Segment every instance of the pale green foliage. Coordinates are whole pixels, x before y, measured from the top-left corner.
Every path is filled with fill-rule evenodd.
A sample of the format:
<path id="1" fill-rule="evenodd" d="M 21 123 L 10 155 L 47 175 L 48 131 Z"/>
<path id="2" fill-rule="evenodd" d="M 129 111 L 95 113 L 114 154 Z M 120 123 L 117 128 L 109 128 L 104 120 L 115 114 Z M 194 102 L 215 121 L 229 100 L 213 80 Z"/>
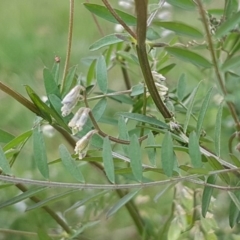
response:
<path id="1" fill-rule="evenodd" d="M 57 55 L 53 66 L 44 67 L 42 76 L 39 80 L 24 81 L 24 76 L 19 77 L 24 84 L 20 90 L 13 85 L 9 88 L 0 81 L 0 89 L 33 114 L 24 120 L 17 120 L 25 115 L 21 111 L 16 118 L 8 101 L 1 105 L 2 116 L 10 116 L 19 122 L 15 131 L 4 117 L 0 125 L 0 161 L 1 199 L 0 237 L 8 238 L 7 232 L 1 229 L 10 229 L 21 231 L 15 239 L 29 239 L 26 230 L 40 239 L 127 239 L 167 239 L 172 240 L 197 239 L 238 239 L 240 215 L 239 172 L 239 142 L 240 82 L 239 57 L 240 41 L 238 1 L 167 0 L 168 5 L 158 1 L 140 1 L 136 0 L 136 10 L 133 1 L 118 1 L 117 5 L 104 0 L 97 4 L 89 2 L 78 6 L 85 18 L 74 22 L 74 26 L 82 35 L 72 34 L 70 21 L 69 40 L 73 35 L 73 43 L 80 41 L 87 43 L 81 50 L 85 55 L 79 67 L 70 65 L 68 61 L 62 66 Z M 73 50 L 69 41 L 67 47 L 71 62 L 76 63 L 82 56 L 74 44 Z M 88 24 L 96 24 L 99 32 L 88 40 Z M 52 43 L 47 62 L 56 50 Z M 28 213 L 21 214 L 17 206 L 24 206 Z M 114 29 L 116 23 L 123 25 L 120 33 L 118 26 Z M 60 38 L 56 35 L 56 46 Z M 3 41 L 3 46 L 7 46 L 7 41 Z M 72 7 L 70 15 L 74 13 Z M 62 19 L 66 23 L 68 18 Z M 65 55 L 61 52 L 63 60 Z"/>

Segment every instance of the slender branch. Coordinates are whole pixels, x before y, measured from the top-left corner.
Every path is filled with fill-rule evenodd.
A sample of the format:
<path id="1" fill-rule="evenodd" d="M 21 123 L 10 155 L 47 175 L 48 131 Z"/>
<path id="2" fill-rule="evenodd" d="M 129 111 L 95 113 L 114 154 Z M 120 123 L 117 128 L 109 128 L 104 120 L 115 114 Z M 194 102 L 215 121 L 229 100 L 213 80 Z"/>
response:
<path id="1" fill-rule="evenodd" d="M 160 8 L 164 5 L 165 1 L 166 0 L 159 0 L 158 7 L 155 11 L 151 13 L 147 21 L 147 26 L 150 26 L 154 18 L 158 12 Z"/>
<path id="2" fill-rule="evenodd" d="M 71 50 L 72 43 L 73 27 L 74 8 L 74 0 L 69 0 L 70 2 L 69 18 L 69 22 L 68 39 L 67 48 L 65 64 L 64 66 L 63 77 L 61 87 L 61 91 L 62 91 L 64 87 L 67 74 L 69 64 L 70 60 Z"/>
<path id="3" fill-rule="evenodd" d="M 149 65 L 145 42 L 146 38 L 147 24 L 147 1 L 145 0 L 140 1 L 136 0 L 135 1 L 137 17 L 137 45 L 136 47 L 139 61 L 142 72 L 147 86 L 153 100 L 156 106 L 166 120 L 172 119 L 172 116 L 165 105 L 160 97 L 154 82 L 150 67 Z"/>
<path id="4" fill-rule="evenodd" d="M 93 124 L 95 129 L 98 130 L 98 134 L 103 137 L 107 137 L 112 141 L 116 143 L 124 144 L 125 145 L 129 145 L 130 143 L 130 141 L 124 140 L 117 138 L 111 136 L 103 132 L 98 125 L 91 111 L 89 112 L 89 116 Z M 85 105 L 88 109 L 89 107 L 88 102 L 85 94 L 84 99 Z M 144 136 L 139 138 L 139 142 L 141 142 L 146 139 L 147 139 L 148 136 L 146 135 Z"/>
<path id="5" fill-rule="evenodd" d="M 43 186 L 59 188 L 83 189 L 97 189 L 108 190 L 125 189 L 129 189 L 144 188 L 158 186 L 163 186 L 170 183 L 176 183 L 186 181 L 199 185 L 212 187 L 213 188 L 226 191 L 238 191 L 240 190 L 240 186 L 225 186 L 210 184 L 198 179 L 198 180 L 194 179 L 197 177 L 206 176 L 206 175 L 198 175 L 194 174 L 189 176 L 183 177 L 178 177 L 159 181 L 149 182 L 144 183 L 126 184 L 88 184 L 74 183 L 56 182 L 48 181 L 34 180 L 22 178 L 18 178 L 14 176 L 0 175 L 0 180 L 6 182 L 17 184 L 25 184 L 39 186 Z M 208 175 L 212 175 L 217 173 L 212 173 L 208 174 Z M 234 170 L 240 171 L 240 168 Z M 223 171 L 230 170 L 228 169 L 227 169 Z M 218 172 L 221 173 L 222 170 Z"/>
<path id="6" fill-rule="evenodd" d="M 88 98 L 86 99 L 89 101 L 100 99 L 106 97 L 116 96 L 125 94 L 129 94 L 133 91 L 130 89 L 121 91 L 116 92 L 108 93 L 102 95 L 98 95 L 94 97 Z"/>
<path id="7" fill-rule="evenodd" d="M 228 141 L 228 147 L 229 153 L 232 153 L 232 145 L 233 141 L 238 135 L 237 131 L 236 133 L 235 131 L 230 137 Z"/>
<path id="8" fill-rule="evenodd" d="M 103 37 L 104 35 L 103 31 L 95 15 L 96 14 L 91 13 L 92 16 L 94 21 L 101 36 Z M 86 0 L 87 3 L 88 1 L 88 3 L 91 1 Z"/>
<path id="9" fill-rule="evenodd" d="M 0 233 L 6 234 L 10 234 L 8 235 L 13 234 L 17 235 L 21 236 L 19 235 L 29 236 L 33 236 L 37 237 L 38 235 L 37 233 L 33 232 L 24 231 L 9 229 L 4 229 L 0 228 Z M 58 234 L 52 234 L 48 233 L 47 232 L 48 236 L 55 238 L 59 238 L 62 236 Z"/>
<path id="10" fill-rule="evenodd" d="M 0 80 L 0 89 L 4 92 L 12 97 L 17 101 L 27 108 L 31 111 L 39 116 L 41 116 L 41 114 L 39 110 L 38 110 L 34 104 L 20 94 L 13 90 L 7 86 L 2 82 Z"/>
<path id="11" fill-rule="evenodd" d="M 131 84 L 129 76 L 127 69 L 127 65 L 125 59 L 123 58 L 119 58 L 119 60 L 121 64 L 121 69 L 123 76 L 126 88 L 126 89 L 130 90 L 131 88 Z M 129 52 L 130 48 L 131 49 L 129 45 L 124 49 L 125 52 Z"/>
<path id="12" fill-rule="evenodd" d="M 70 234 L 72 232 L 71 230 L 65 221 L 61 218 L 53 211 L 47 206 L 43 206 L 42 208 L 59 224 L 66 232 Z M 28 189 L 23 185 L 19 183 L 18 182 L 15 186 L 20 190 L 23 192 L 26 192 Z M 30 199 L 36 203 L 40 202 L 41 200 L 38 198 L 34 196 L 30 197 Z"/>
<path id="13" fill-rule="evenodd" d="M 124 29 L 135 39 L 136 39 L 136 35 L 126 24 L 122 19 L 111 6 L 107 0 L 102 0 L 102 1 L 107 8 L 115 19 L 117 20 L 119 24 L 121 24 Z"/>
<path id="14" fill-rule="evenodd" d="M 225 97 L 228 93 L 224 84 L 224 80 L 222 77 L 220 73 L 220 70 L 218 66 L 216 55 L 214 49 L 214 48 L 208 23 L 204 9 L 201 0 L 196 0 L 202 20 L 205 30 L 208 43 L 209 49 L 214 67 L 217 78 L 218 81 L 221 89 Z M 233 103 L 229 101 L 226 101 L 227 104 L 233 118 L 236 125 L 237 130 L 240 130 L 240 123 L 237 114 L 236 109 Z"/>

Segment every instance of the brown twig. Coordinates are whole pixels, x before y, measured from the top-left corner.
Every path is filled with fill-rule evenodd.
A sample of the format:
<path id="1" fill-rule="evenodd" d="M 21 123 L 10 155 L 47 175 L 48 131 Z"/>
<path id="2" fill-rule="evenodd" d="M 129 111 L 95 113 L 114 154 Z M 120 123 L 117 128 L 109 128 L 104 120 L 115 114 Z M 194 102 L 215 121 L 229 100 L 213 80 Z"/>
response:
<path id="1" fill-rule="evenodd" d="M 136 10 L 137 18 L 137 52 L 140 65 L 147 87 L 152 98 L 156 106 L 166 120 L 172 119 L 172 116 L 163 102 L 158 92 L 154 82 L 149 63 L 147 54 L 145 40 L 146 42 L 147 20 L 147 1 L 145 0 L 140 1 L 136 0 L 135 1 Z"/>
<path id="2" fill-rule="evenodd" d="M 107 0 L 102 0 L 102 1 L 106 7 L 110 12 L 114 18 L 118 21 L 119 25 L 120 23 L 124 29 L 135 39 L 136 39 L 136 35 L 126 24 L 122 19 L 111 6 Z"/>

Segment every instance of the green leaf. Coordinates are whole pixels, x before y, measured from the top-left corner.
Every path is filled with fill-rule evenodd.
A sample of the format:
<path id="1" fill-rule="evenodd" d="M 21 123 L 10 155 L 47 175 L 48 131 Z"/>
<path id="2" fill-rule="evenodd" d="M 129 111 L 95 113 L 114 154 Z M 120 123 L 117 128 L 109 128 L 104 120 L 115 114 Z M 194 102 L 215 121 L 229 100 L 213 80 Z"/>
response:
<path id="1" fill-rule="evenodd" d="M 74 67 L 71 67 L 68 71 L 65 82 L 62 93 L 62 97 L 63 97 L 67 94 L 68 94 L 71 89 L 77 84 L 76 79 L 76 74 L 77 66 L 72 66 Z"/>
<path id="2" fill-rule="evenodd" d="M 61 193 L 58 194 L 45 199 L 38 202 L 28 207 L 27 207 L 26 211 L 34 210 L 35 209 L 48 205 L 52 203 L 57 202 L 61 200 L 71 194 L 77 191 L 79 191 L 79 189 L 71 189 L 71 190 Z"/>
<path id="3" fill-rule="evenodd" d="M 9 174 L 10 176 L 11 172 L 11 169 L 8 161 L 5 156 L 4 152 L 1 146 L 0 147 L 0 169 L 4 172 L 2 173 Z"/>
<path id="4" fill-rule="evenodd" d="M 177 90 L 177 96 L 179 101 L 182 101 L 185 95 L 185 91 L 187 86 L 186 83 L 186 79 L 185 74 L 182 74 L 179 79 L 178 81 Z"/>
<path id="5" fill-rule="evenodd" d="M 104 138 L 103 147 L 103 152 L 102 152 L 104 168 L 107 176 L 110 181 L 110 182 L 115 183 L 115 180 L 114 167 L 112 153 L 111 144 L 108 137 L 106 137 Z"/>
<path id="6" fill-rule="evenodd" d="M 72 157 L 70 153 L 68 151 L 66 147 L 62 144 L 59 147 L 59 151 L 62 162 L 67 171 L 74 177 L 77 181 L 82 182 L 84 183 L 85 181 L 83 176 L 80 170 L 75 161 Z"/>
<path id="7" fill-rule="evenodd" d="M 225 19 L 229 19 L 232 15 L 235 15 L 239 7 L 238 6 L 238 0 L 226 0 L 225 3 L 224 13 L 220 15 L 223 15 L 227 18 Z"/>
<path id="8" fill-rule="evenodd" d="M 106 7 L 100 5 L 87 3 L 84 3 L 84 6 L 92 13 L 98 16 L 99 17 L 104 19 L 108 21 L 113 23 L 117 23 L 118 25 L 118 22 L 112 15 Z M 119 10 L 115 9 L 114 9 L 118 15 L 126 24 L 126 25 L 131 26 L 135 26 L 136 24 L 136 18 L 133 16 Z"/>
<path id="9" fill-rule="evenodd" d="M 214 139 L 215 151 L 217 156 L 220 156 L 220 151 L 221 145 L 220 147 L 221 137 L 221 130 L 222 116 L 223 102 L 219 105 L 218 112 L 216 118 L 214 134 Z"/>
<path id="10" fill-rule="evenodd" d="M 229 154 L 233 162 L 236 167 L 240 168 L 240 160 L 233 154 Z"/>
<path id="11" fill-rule="evenodd" d="M 63 128 L 69 132 L 71 132 L 67 124 L 68 124 L 71 119 L 72 119 L 73 115 L 72 112 L 70 115 L 63 118 L 62 119 L 61 112 L 61 108 L 62 106 L 61 99 L 56 96 L 57 95 L 51 94 L 48 97 L 51 107 L 51 109 L 49 111 L 51 114 L 55 119 L 59 125 L 63 127 Z"/>
<path id="12" fill-rule="evenodd" d="M 59 72 L 60 66 L 60 62 L 56 62 L 55 60 L 53 67 L 52 68 L 51 74 L 52 73 L 54 80 L 56 83 L 57 84 L 58 84 L 59 78 Z"/>
<path id="13" fill-rule="evenodd" d="M 127 194 L 122 198 L 113 206 L 110 209 L 107 213 L 106 216 L 108 218 L 114 214 L 122 207 L 132 199 L 140 190 L 138 189 L 133 191 L 132 191 Z"/>
<path id="14" fill-rule="evenodd" d="M 119 137 L 119 139 L 125 140 L 129 140 L 129 138 L 128 129 L 125 121 L 123 117 L 124 116 L 119 116 L 118 121 Z M 122 147 L 126 155 L 127 154 L 128 156 L 128 146 L 124 145 L 122 145 Z"/>
<path id="15" fill-rule="evenodd" d="M 213 188 L 208 186 L 207 185 L 204 189 L 202 196 L 202 216 L 205 217 L 209 207 L 209 205 L 211 201 L 211 197 L 213 192 Z M 217 178 L 216 175 L 210 175 L 207 179 L 207 183 L 211 184 L 215 184 Z"/>
<path id="16" fill-rule="evenodd" d="M 189 98 L 189 101 L 190 103 L 188 107 L 185 120 L 183 128 L 184 133 L 186 133 L 187 128 L 188 126 L 192 111 L 196 95 L 196 94 L 201 83 L 200 81 L 198 84 L 193 90 Z"/>
<path id="17" fill-rule="evenodd" d="M 161 157 L 162 167 L 164 171 L 165 174 L 169 177 L 171 177 L 173 173 L 174 163 L 174 158 L 173 143 L 171 133 L 168 131 L 167 131 L 163 139 L 161 153 Z"/>
<path id="18" fill-rule="evenodd" d="M 158 70 L 157 72 L 162 73 L 160 74 L 165 75 L 177 65 L 175 63 L 171 63 L 173 64 L 170 64 Z"/>
<path id="19" fill-rule="evenodd" d="M 239 56 L 235 56 L 235 57 L 228 59 L 223 63 L 221 67 L 222 69 L 222 71 L 226 71 L 232 69 L 233 69 L 239 66 L 240 62 L 240 58 Z"/>
<path id="20" fill-rule="evenodd" d="M 156 149 L 154 148 L 147 148 L 147 152 L 148 158 L 150 162 L 153 166 L 156 166 Z M 155 139 L 153 134 L 151 130 L 148 135 L 147 142 L 148 145 L 155 145 Z"/>
<path id="21" fill-rule="evenodd" d="M 105 36 L 94 43 L 89 47 L 90 52 L 91 51 L 94 51 L 107 46 L 118 43 L 123 41 L 123 39 L 121 39 L 116 35 L 118 34 L 112 34 Z M 130 35 L 126 34 L 125 33 L 126 37 Z"/>
<path id="22" fill-rule="evenodd" d="M 93 81 L 95 78 L 95 73 L 96 61 L 98 60 L 94 59 L 91 64 L 88 70 L 87 77 L 87 86 L 91 85 Z"/>
<path id="23" fill-rule="evenodd" d="M 160 121 L 153 117 L 149 117 L 141 114 L 136 113 L 120 112 L 121 113 L 117 113 L 120 115 L 130 119 L 135 120 L 139 122 L 142 122 L 157 126 L 161 128 L 167 129 L 170 127 L 167 124 L 161 121 Z"/>
<path id="24" fill-rule="evenodd" d="M 96 68 L 96 76 L 98 84 L 98 85 L 100 89 L 103 93 L 107 93 L 108 86 L 107 73 L 107 69 L 105 60 L 104 56 L 100 56 L 97 61 Z"/>
<path id="25" fill-rule="evenodd" d="M 41 132 L 40 131 L 39 127 L 36 127 L 33 131 L 33 148 L 34 158 L 36 165 L 43 176 L 44 178 L 49 179 L 49 173 L 47 156 L 46 151 L 44 140 Z"/>
<path id="26" fill-rule="evenodd" d="M 187 10 L 191 10 L 195 9 L 196 6 L 192 0 L 179 0 L 181 1 L 177 0 L 167 0 L 165 1 L 172 5 L 176 7 L 177 7 Z"/>
<path id="27" fill-rule="evenodd" d="M 239 212 L 240 210 L 240 202 L 238 198 L 233 192 L 229 191 L 228 192 L 228 193 L 231 199 L 234 203 L 236 206 L 238 210 Z"/>
<path id="28" fill-rule="evenodd" d="M 190 51 L 189 50 L 177 47 L 165 47 L 165 50 L 170 54 L 180 59 L 181 60 L 189 62 L 199 67 L 208 68 L 212 67 L 212 65 L 210 61 L 198 54 L 194 52 Z"/>
<path id="29" fill-rule="evenodd" d="M 60 90 L 59 92 L 58 86 L 50 70 L 46 68 L 44 68 L 43 73 L 44 83 L 47 96 L 51 94 L 54 94 L 58 96 L 59 98 L 60 96 Z"/>
<path id="30" fill-rule="evenodd" d="M 209 104 L 211 96 L 212 90 L 212 88 L 210 88 L 206 94 L 202 103 L 201 108 L 199 112 L 199 114 L 196 128 L 197 136 L 200 137 L 203 123 L 205 117 Z"/>
<path id="31" fill-rule="evenodd" d="M 36 188 L 30 189 L 23 193 L 4 202 L 1 202 L 0 205 L 0 209 L 4 208 L 8 206 L 10 206 L 21 201 L 31 197 L 44 190 L 48 188 L 49 187 L 40 187 Z"/>
<path id="32" fill-rule="evenodd" d="M 232 229 L 238 222 L 238 220 L 240 213 L 239 207 L 240 191 L 236 191 L 235 193 L 230 193 L 234 195 L 235 196 L 230 196 L 232 200 L 231 201 L 229 209 L 229 224 Z M 236 205 L 235 203 L 236 200 Z"/>
<path id="33" fill-rule="evenodd" d="M 79 235 L 87 229 L 96 225 L 99 223 L 100 223 L 101 220 L 96 220 L 98 221 L 89 221 L 86 223 L 82 225 L 81 226 L 80 228 L 73 232 L 75 233 L 69 237 L 71 238 L 68 238 L 71 240 L 72 239 L 76 240 L 74 239 L 79 239 L 83 237 L 78 237 Z"/>
<path id="34" fill-rule="evenodd" d="M 100 198 L 98 197 L 100 197 L 108 192 L 109 191 L 105 190 L 103 191 L 95 193 L 97 194 L 92 194 L 88 197 L 83 199 L 82 200 L 75 203 L 69 208 L 68 209 L 64 211 L 64 215 L 66 215 L 68 212 L 76 209 L 83 205 L 84 205 L 89 202 L 95 201 L 96 200 Z"/>
<path id="35" fill-rule="evenodd" d="M 130 142 L 128 152 L 129 152 L 130 164 L 133 174 L 137 181 L 140 182 L 142 181 L 142 157 L 140 144 L 139 143 L 138 138 L 135 134 L 130 137 Z"/>
<path id="36" fill-rule="evenodd" d="M 171 183 L 173 184 L 168 184 L 165 188 L 158 193 L 157 194 L 154 198 L 154 200 L 153 198 L 154 202 L 157 202 L 159 199 L 161 197 L 171 188 L 175 185 L 177 184 L 175 183 Z"/>
<path id="37" fill-rule="evenodd" d="M 30 136 L 31 138 L 32 132 L 32 130 L 28 130 L 30 131 L 25 132 L 22 134 L 16 137 L 8 143 L 3 147 L 3 150 L 6 151 L 11 150 L 9 149 L 13 148 L 27 140 Z"/>
<path id="38" fill-rule="evenodd" d="M 228 32 L 236 27 L 236 25 L 240 23 L 240 11 L 238 12 L 237 13 L 233 15 L 222 24 L 217 30 L 215 35 L 218 39 L 219 38 L 223 36 L 228 33 Z"/>
<path id="39" fill-rule="evenodd" d="M 211 156 L 209 157 L 207 157 L 209 163 L 215 171 L 216 170 L 223 170 L 225 169 L 219 161 L 215 158 Z M 222 173 L 218 174 L 222 181 L 228 184 L 230 184 L 230 179 L 228 173 L 226 172 L 227 173 Z"/>
<path id="40" fill-rule="evenodd" d="M 4 143 L 8 143 L 9 142 L 15 138 L 15 136 L 1 129 L 0 130 L 0 142 Z"/>
<path id="41" fill-rule="evenodd" d="M 169 30 L 173 31 L 177 34 L 185 36 L 187 36 L 195 38 L 202 38 L 203 36 L 203 35 L 200 31 L 193 27 L 185 24 L 181 22 L 162 22 L 158 21 L 154 23 L 156 24 L 156 25 Z"/>
<path id="42" fill-rule="evenodd" d="M 194 130 L 190 133 L 189 140 L 189 153 L 193 167 L 196 168 L 200 167 L 202 166 L 201 155 L 201 154 L 199 146 L 199 140 L 197 135 Z"/>
<path id="43" fill-rule="evenodd" d="M 131 96 L 137 96 L 144 93 L 144 85 L 142 84 L 136 84 L 138 85 L 134 85 L 132 88 Z"/>
<path id="44" fill-rule="evenodd" d="M 43 102 L 42 101 L 36 94 L 29 86 L 26 86 L 26 89 L 30 97 L 35 104 L 39 109 L 42 114 L 42 117 L 49 121 L 50 123 L 52 122 L 51 115 L 58 123 L 58 124 L 62 126 L 63 128 L 69 132 L 70 131 L 68 127 L 64 121 L 63 121 L 62 117 L 60 117 L 56 110 L 52 109 L 47 105 Z M 53 101 L 51 102 L 56 108 L 56 106 Z M 54 99 L 50 98 L 49 101 Z M 58 102 L 58 107 L 60 106 Z M 56 101 L 56 98 L 55 99 Z"/>
<path id="45" fill-rule="evenodd" d="M 45 119 L 50 123 L 52 122 L 52 120 L 48 110 L 49 108 L 40 98 L 30 87 L 26 85 L 25 87 L 28 94 L 32 101 L 39 110 L 41 114 L 41 117 Z"/>

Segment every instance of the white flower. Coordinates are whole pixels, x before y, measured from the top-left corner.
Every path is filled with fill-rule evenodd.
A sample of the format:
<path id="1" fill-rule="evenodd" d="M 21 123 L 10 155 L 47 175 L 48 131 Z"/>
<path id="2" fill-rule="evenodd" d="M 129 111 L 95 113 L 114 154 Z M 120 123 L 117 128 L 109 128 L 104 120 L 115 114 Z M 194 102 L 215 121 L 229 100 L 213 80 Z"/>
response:
<path id="1" fill-rule="evenodd" d="M 152 75 L 155 82 L 161 83 L 161 82 L 166 80 L 166 79 L 163 75 L 158 73 L 159 72 L 153 71 L 152 70 Z"/>
<path id="2" fill-rule="evenodd" d="M 73 109 L 76 105 L 79 99 L 84 97 L 80 94 L 80 90 L 84 91 L 85 90 L 82 86 L 78 85 L 71 89 L 71 90 L 63 99 L 61 103 L 63 104 L 62 109 L 61 107 L 62 116 L 64 117 L 70 114 Z"/>
<path id="3" fill-rule="evenodd" d="M 79 155 L 79 159 L 83 159 L 86 156 L 89 145 L 89 142 L 91 138 L 94 134 L 98 132 L 97 130 L 91 130 L 76 143 L 75 150 L 74 148 L 75 153 Z"/>
<path id="4" fill-rule="evenodd" d="M 72 128 L 72 134 L 74 135 L 78 132 L 82 130 L 82 128 L 85 124 L 88 118 L 88 115 L 91 109 L 89 108 L 81 107 L 83 108 L 81 108 L 76 112 L 74 116 L 68 124 L 69 127 Z"/>

